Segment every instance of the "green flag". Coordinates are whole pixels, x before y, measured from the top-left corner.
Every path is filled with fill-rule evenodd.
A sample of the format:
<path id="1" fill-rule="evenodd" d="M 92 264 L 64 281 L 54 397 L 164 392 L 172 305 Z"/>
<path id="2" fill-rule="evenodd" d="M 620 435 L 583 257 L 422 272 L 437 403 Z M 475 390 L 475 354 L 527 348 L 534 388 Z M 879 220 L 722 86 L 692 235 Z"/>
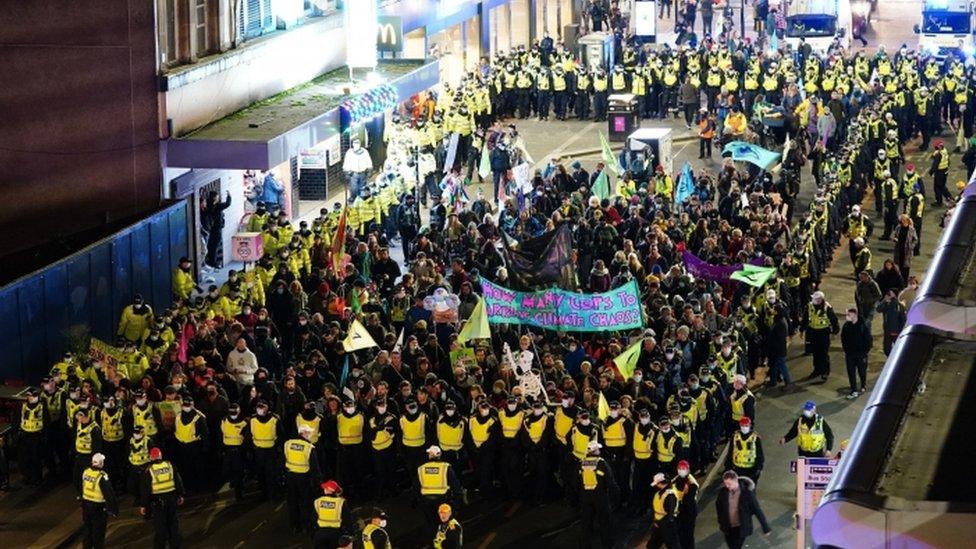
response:
<path id="1" fill-rule="evenodd" d="M 761 287 L 776 273 L 776 269 L 772 267 L 764 267 L 748 264 L 744 264 L 741 270 L 732 273 L 730 278 L 754 287 Z"/>
<path id="2" fill-rule="evenodd" d="M 358 314 L 362 312 L 361 305 L 358 293 L 354 287 L 351 291 L 351 295 L 349 307 L 354 313 Z"/>
<path id="3" fill-rule="evenodd" d="M 487 179 L 491 176 L 490 160 L 490 156 L 487 145 L 486 143 L 482 149 L 479 168 L 478 173 L 482 180 Z"/>
<path id="4" fill-rule="evenodd" d="M 491 337 L 487 313 L 485 307 L 485 300 L 479 297 L 477 303 L 470 316 L 458 335 L 457 341 L 462 344 L 468 341 L 476 339 L 490 339 Z"/>
<path id="5" fill-rule="evenodd" d="M 638 360 L 640 356 L 643 338 L 626 349 L 613 359 L 615 365 L 623 377 L 625 381 L 632 377 L 637 366 Z"/>
<path id="6" fill-rule="evenodd" d="M 593 190 L 592 188 L 593 194 L 602 200 L 610 197 L 609 179 L 606 173 L 606 169 L 603 169 L 594 181 Z"/>
<path id="7" fill-rule="evenodd" d="M 610 169 L 615 175 L 619 176 L 620 172 L 616 157 L 613 152 L 607 139 L 601 131 L 600 133 L 602 153 L 602 157 L 607 169 Z"/>

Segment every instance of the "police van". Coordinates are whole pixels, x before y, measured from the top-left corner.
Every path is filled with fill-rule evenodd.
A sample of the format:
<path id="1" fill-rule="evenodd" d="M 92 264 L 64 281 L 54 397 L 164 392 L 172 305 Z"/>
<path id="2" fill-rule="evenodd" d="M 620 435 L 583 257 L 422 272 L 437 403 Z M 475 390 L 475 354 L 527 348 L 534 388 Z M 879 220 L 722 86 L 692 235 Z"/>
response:
<path id="1" fill-rule="evenodd" d="M 836 39 L 841 47 L 846 48 L 850 46 L 852 23 L 852 13 L 850 0 L 798 0 L 793 2 L 789 2 L 786 15 L 786 40 L 794 49 L 799 46 L 801 37 L 816 52 L 825 52 Z"/>
<path id="2" fill-rule="evenodd" d="M 914 25 L 914 32 L 919 35 L 919 45 L 922 50 L 942 58 L 948 55 L 956 55 L 967 59 L 973 56 L 976 51 L 974 46 L 972 18 L 972 3 L 968 0 L 925 0 L 922 4 L 921 23 Z"/>

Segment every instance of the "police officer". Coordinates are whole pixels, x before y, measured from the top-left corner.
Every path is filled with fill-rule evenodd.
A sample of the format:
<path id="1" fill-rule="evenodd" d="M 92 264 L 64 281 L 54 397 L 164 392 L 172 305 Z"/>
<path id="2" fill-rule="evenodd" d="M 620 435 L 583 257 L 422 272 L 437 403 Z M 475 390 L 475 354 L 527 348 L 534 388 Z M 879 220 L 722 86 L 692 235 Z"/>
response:
<path id="1" fill-rule="evenodd" d="M 825 420 L 817 411 L 815 402 L 811 400 L 806 402 L 803 408 L 802 415 L 796 419 L 788 432 L 780 440 L 778 444 L 782 445 L 796 438 L 798 443 L 798 457 L 821 457 L 829 455 L 833 445 L 834 436 L 830 427 Z"/>
<path id="2" fill-rule="evenodd" d="M 680 458 L 684 450 L 682 439 L 672 427 L 670 419 L 666 416 L 662 416 L 659 421 L 654 444 L 654 451 L 657 464 L 657 471 L 673 476 L 676 471 L 676 465 Z"/>
<path id="3" fill-rule="evenodd" d="M 576 87 L 575 112 L 579 120 L 588 120 L 590 116 L 590 94 L 592 90 L 592 81 L 590 76 L 587 72 L 585 67 L 580 67 L 576 80 Z"/>
<path id="4" fill-rule="evenodd" d="M 495 411 L 487 400 L 481 400 L 478 404 L 476 410 L 468 422 L 468 428 L 470 444 L 470 454 L 474 459 L 474 466 L 478 480 L 478 489 L 483 495 L 487 495 L 493 487 L 494 468 L 499 439 L 501 438 L 499 422 Z"/>
<path id="5" fill-rule="evenodd" d="M 240 404 L 234 403 L 228 407 L 228 415 L 221 420 L 220 428 L 221 432 L 222 464 L 223 477 L 234 490 L 236 500 L 240 500 L 243 496 L 243 486 L 245 469 L 244 454 L 244 444 L 248 434 L 248 420 L 240 415 Z"/>
<path id="6" fill-rule="evenodd" d="M 436 533 L 433 540 L 433 545 L 434 549 L 461 549 L 463 542 L 463 530 L 460 522 L 453 518 L 453 510 L 449 504 L 445 503 L 438 507 L 439 522 Z"/>
<path id="7" fill-rule="evenodd" d="M 42 391 L 40 396 L 45 406 L 47 414 L 47 423 L 45 427 L 47 447 L 46 449 L 52 473 L 57 469 L 64 471 L 69 471 L 68 457 L 66 409 L 67 395 L 63 387 L 59 385 L 58 380 L 60 376 L 57 372 L 52 372 L 53 377 L 42 378 Z"/>
<path id="8" fill-rule="evenodd" d="M 633 516 L 639 516 L 646 512 L 650 498 L 649 489 L 656 465 L 654 457 L 654 444 L 656 440 L 656 427 L 651 418 L 650 410 L 642 407 L 638 413 L 638 422 L 633 428 L 632 442 L 631 446 L 633 462 L 633 491 L 631 501 Z"/>
<path id="9" fill-rule="evenodd" d="M 855 239 L 860 237 L 866 239 L 870 237 L 873 231 L 873 222 L 862 213 L 859 205 L 855 205 L 851 208 L 851 212 L 846 219 L 843 231 L 845 235 L 849 238 L 849 251 L 851 260 L 853 264 L 856 249 L 854 243 Z"/>
<path id="10" fill-rule="evenodd" d="M 151 440 L 159 434 L 162 423 L 161 414 L 158 409 L 148 398 L 144 390 L 139 389 L 134 392 L 135 401 L 130 410 L 131 420 L 133 427 L 142 427 L 144 431 L 144 435 Z"/>
<path id="11" fill-rule="evenodd" d="M 162 451 L 155 447 L 150 450 L 150 462 L 143 477 L 142 487 L 141 491 L 143 499 L 140 512 L 144 517 L 151 511 L 154 524 L 154 546 L 158 548 L 166 547 L 167 542 L 172 549 L 178 549 L 181 545 L 181 538 L 177 507 L 183 505 L 184 488 L 181 476 L 171 462 L 163 460 Z"/>
<path id="12" fill-rule="evenodd" d="M 323 495 L 317 498 L 313 504 L 316 515 L 317 526 L 313 542 L 315 549 L 334 549 L 339 546 L 339 539 L 343 533 L 348 532 L 353 522 L 349 508 L 346 504 L 346 500 L 342 495 L 342 489 L 335 480 L 324 481 L 320 486 L 323 491 Z"/>
<path id="13" fill-rule="evenodd" d="M 358 410 L 355 402 L 351 399 L 345 399 L 341 412 L 337 416 L 337 426 L 339 447 L 337 457 L 337 479 L 339 483 L 347 488 L 350 497 L 355 496 L 358 490 L 362 471 L 361 467 L 363 459 L 362 446 L 366 421 L 363 413 Z"/>
<path id="14" fill-rule="evenodd" d="M 281 442 L 284 438 L 284 431 L 278 416 L 269 412 L 268 402 L 260 399 L 255 408 L 255 415 L 250 418 L 248 424 L 253 451 L 253 463 L 264 497 L 270 499 L 277 498 L 278 490 L 279 470 L 278 462 Z"/>
<path id="15" fill-rule="evenodd" d="M 498 415 L 502 436 L 500 440 L 501 446 L 501 474 L 505 487 L 506 492 L 509 498 L 518 498 L 524 472 L 524 452 L 522 448 L 523 439 L 521 433 L 525 416 L 524 410 L 520 407 L 518 398 L 510 396 L 505 403 L 504 408 Z"/>
<path id="16" fill-rule="evenodd" d="M 397 417 L 388 410 L 388 400 L 381 398 L 375 402 L 374 411 L 369 420 L 370 444 L 374 478 L 374 495 L 379 501 L 386 495 L 393 495 L 392 479 L 395 463 L 395 451 L 393 447 L 393 442 L 397 432 Z"/>
<path id="17" fill-rule="evenodd" d="M 20 426 L 21 466 L 27 484 L 38 487 L 43 481 L 42 458 L 45 429 L 47 425 L 47 415 L 46 405 L 41 401 L 38 390 L 31 386 L 26 392 L 27 397 L 21 408 Z"/>
<path id="18" fill-rule="evenodd" d="M 609 403 L 609 412 L 602 426 L 604 445 L 604 454 L 609 462 L 617 484 L 621 489 L 621 500 L 626 502 L 629 498 L 630 474 L 631 462 L 630 458 L 631 452 L 629 443 L 633 429 L 633 422 L 621 414 L 619 401 L 614 400 Z"/>
<path id="19" fill-rule="evenodd" d="M 319 475 L 319 466 L 314 444 L 310 442 L 312 431 L 308 426 L 303 426 L 299 429 L 298 438 L 288 439 L 283 446 L 285 465 L 286 493 L 290 520 L 293 533 L 300 533 L 306 528 L 311 528 L 310 504 L 312 488 Z"/>
<path id="20" fill-rule="evenodd" d="M 361 535 L 361 540 L 363 545 L 363 549 L 392 549 L 388 533 L 384 530 L 387 525 L 387 516 L 385 512 L 377 508 L 373 512 L 369 522 L 365 526 Z"/>
<path id="21" fill-rule="evenodd" d="M 119 511 L 116 497 L 108 473 L 104 472 L 105 456 L 99 452 L 91 456 L 91 466 L 85 469 L 82 475 L 82 507 L 83 529 L 83 547 L 87 549 L 91 548 L 98 549 L 104 547 L 108 512 L 117 517 Z"/>
<path id="22" fill-rule="evenodd" d="M 743 417 L 740 421 L 738 430 L 731 436 L 730 448 L 727 454 L 725 466 L 726 470 L 734 470 L 738 475 L 747 477 L 757 484 L 764 464 L 764 457 L 761 439 L 752 429 L 752 421 L 747 417 Z"/>
<path id="23" fill-rule="evenodd" d="M 748 417 L 751 421 L 755 421 L 755 397 L 748 388 L 745 375 L 738 374 L 733 379 L 733 389 L 729 396 L 730 410 L 729 420 L 727 422 L 726 434 L 730 434 L 738 427 L 740 420 L 744 417 Z"/>
<path id="24" fill-rule="evenodd" d="M 92 418 L 94 411 L 79 409 L 74 414 L 75 419 L 73 432 L 74 448 L 74 467 L 73 480 L 77 493 L 81 495 L 81 487 L 82 475 L 90 464 L 93 455 L 100 452 L 102 444 L 101 431 L 98 425 Z"/>
<path id="25" fill-rule="evenodd" d="M 898 184 L 894 178 L 887 178 L 882 184 L 879 190 L 882 197 L 882 201 L 884 209 L 884 232 L 882 236 L 882 240 L 888 240 L 897 223 L 899 196 Z"/>
<path id="26" fill-rule="evenodd" d="M 123 420 L 123 410 L 118 406 L 114 396 L 110 395 L 104 401 L 103 408 L 98 412 L 99 422 L 102 432 L 103 443 L 102 452 L 106 457 L 106 470 L 119 482 L 123 481 L 122 471 L 126 453 L 126 444 Z"/>
<path id="27" fill-rule="evenodd" d="M 830 364 L 829 349 L 831 334 L 836 335 L 839 331 L 839 326 L 837 318 L 830 304 L 826 302 L 824 293 L 818 290 L 812 294 L 811 299 L 805 310 L 804 318 L 799 329 L 806 332 L 806 343 L 813 356 L 813 371 L 808 378 L 809 379 L 819 376 L 822 380 L 826 381 L 830 373 Z"/>
<path id="28" fill-rule="evenodd" d="M 425 519 L 432 530 L 436 523 L 437 512 L 438 506 L 444 503 L 450 503 L 460 496 L 460 484 L 454 470 L 449 463 L 442 460 L 442 453 L 440 448 L 435 445 L 427 449 L 428 461 L 417 468 L 416 481 L 416 496 L 422 505 Z"/>
<path id="29" fill-rule="evenodd" d="M 612 527 L 611 500 L 618 496 L 618 487 L 611 467 L 600 455 L 601 444 L 594 440 L 587 442 L 585 457 L 580 461 L 578 488 L 580 504 L 580 514 L 582 529 L 581 547 L 589 547 L 592 534 L 595 520 L 603 548 L 612 548 Z"/>
<path id="30" fill-rule="evenodd" d="M 931 205 L 941 207 L 943 204 L 943 199 L 953 199 L 947 188 L 947 177 L 949 166 L 949 153 L 945 148 L 944 143 L 940 138 L 934 141 L 935 149 L 931 155 L 932 164 L 928 173 L 933 176 L 934 203 Z"/>
<path id="31" fill-rule="evenodd" d="M 445 409 L 438 419 L 436 427 L 437 442 L 442 451 L 442 459 L 456 468 L 460 467 L 460 453 L 463 447 L 466 424 L 465 419 L 457 411 L 457 407 L 455 402 L 449 400 L 443 404 Z"/>
<path id="32" fill-rule="evenodd" d="M 537 399 L 533 402 L 531 413 L 526 416 L 524 421 L 523 438 L 523 445 L 527 450 L 527 462 L 532 490 L 532 500 L 534 504 L 540 504 L 544 502 L 551 479 L 550 454 L 553 433 L 552 424 L 552 417 L 548 414 L 542 401 Z"/>
<path id="33" fill-rule="evenodd" d="M 677 476 L 672 479 L 671 483 L 678 500 L 678 535 L 682 549 L 694 549 L 695 544 L 694 535 L 698 510 L 697 503 L 697 497 L 699 489 L 699 485 L 696 479 L 690 472 L 690 464 L 682 459 L 678 464 L 677 471 Z"/>
<path id="34" fill-rule="evenodd" d="M 594 121 L 605 121 L 607 117 L 608 103 L 608 78 L 605 71 L 602 67 L 598 67 L 593 77 L 593 95 Z"/>
<path id="35" fill-rule="evenodd" d="M 652 501 L 653 521 L 651 527 L 650 538 L 646 547 L 650 549 L 657 549 L 663 546 L 669 549 L 681 547 L 678 531 L 677 518 L 679 510 L 679 503 L 677 494 L 664 473 L 657 473 L 653 479 L 653 492 Z"/>
<path id="36" fill-rule="evenodd" d="M 146 466 L 150 462 L 149 455 L 151 444 L 149 438 L 145 436 L 144 429 L 142 426 L 135 426 L 131 435 L 128 441 L 128 470 L 126 478 L 126 489 L 128 493 L 134 497 L 134 501 L 137 506 L 141 503 L 142 499 L 140 491 L 143 477 Z"/>
<path id="37" fill-rule="evenodd" d="M 578 474 L 581 462 L 587 455 L 588 444 L 592 441 L 599 439 L 600 430 L 591 420 L 589 412 L 584 409 L 578 413 L 576 422 L 567 437 L 568 452 L 565 457 L 567 464 L 566 468 Z M 576 506 L 579 502 L 579 484 L 574 477 L 569 486 L 568 495 L 571 505 Z"/>
<path id="38" fill-rule="evenodd" d="M 180 412 L 175 419 L 175 428 L 174 435 L 176 442 L 176 462 L 179 469 L 186 472 L 188 488 L 192 490 L 200 489 L 201 479 L 198 473 L 201 469 L 201 464 L 205 461 L 208 433 L 207 422 L 205 416 L 195 408 L 193 398 L 188 396 L 182 399 Z"/>

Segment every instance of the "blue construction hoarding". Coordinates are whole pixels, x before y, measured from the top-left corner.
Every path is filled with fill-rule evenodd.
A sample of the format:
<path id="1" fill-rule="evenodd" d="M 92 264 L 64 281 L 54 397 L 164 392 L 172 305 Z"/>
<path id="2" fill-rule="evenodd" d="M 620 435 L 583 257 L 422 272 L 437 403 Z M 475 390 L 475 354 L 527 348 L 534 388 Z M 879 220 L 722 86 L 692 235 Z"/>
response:
<path id="1" fill-rule="evenodd" d="M 29 383 L 36 383 L 74 342 L 89 335 L 112 343 L 121 309 L 131 302 L 134 294 L 140 293 L 157 312 L 171 303 L 173 269 L 180 257 L 188 255 L 187 203 L 182 201 L 166 207 L 142 220 L 64 259 L 0 288 L 0 380 L 23 380 Z"/>

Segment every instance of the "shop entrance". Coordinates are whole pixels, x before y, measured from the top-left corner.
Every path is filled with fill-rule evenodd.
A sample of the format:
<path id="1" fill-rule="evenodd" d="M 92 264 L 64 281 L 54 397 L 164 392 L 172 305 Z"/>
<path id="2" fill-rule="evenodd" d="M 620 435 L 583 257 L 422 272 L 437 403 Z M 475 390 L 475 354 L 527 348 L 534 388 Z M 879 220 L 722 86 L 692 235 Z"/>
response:
<path id="1" fill-rule="evenodd" d="M 563 36 L 563 32 L 566 27 L 575 23 L 574 18 L 574 13 L 573 0 L 537 0 L 536 6 L 536 22 L 537 34 L 536 39 L 541 40 L 545 32 L 548 32 L 554 41 L 563 41 L 567 38 Z"/>
<path id="2" fill-rule="evenodd" d="M 440 59 L 441 81 L 454 85 L 458 83 L 466 71 L 475 68 L 481 58 L 479 17 L 473 17 L 465 22 L 447 28 L 439 32 L 431 34 L 427 37 L 427 43 L 428 57 Z"/>
<path id="3" fill-rule="evenodd" d="M 501 52 L 508 52 L 520 45 L 529 46 L 529 7 L 528 0 L 512 0 L 511 2 L 491 9 L 489 13 L 489 29 L 490 33 L 489 40 L 490 54 L 494 56 Z"/>

